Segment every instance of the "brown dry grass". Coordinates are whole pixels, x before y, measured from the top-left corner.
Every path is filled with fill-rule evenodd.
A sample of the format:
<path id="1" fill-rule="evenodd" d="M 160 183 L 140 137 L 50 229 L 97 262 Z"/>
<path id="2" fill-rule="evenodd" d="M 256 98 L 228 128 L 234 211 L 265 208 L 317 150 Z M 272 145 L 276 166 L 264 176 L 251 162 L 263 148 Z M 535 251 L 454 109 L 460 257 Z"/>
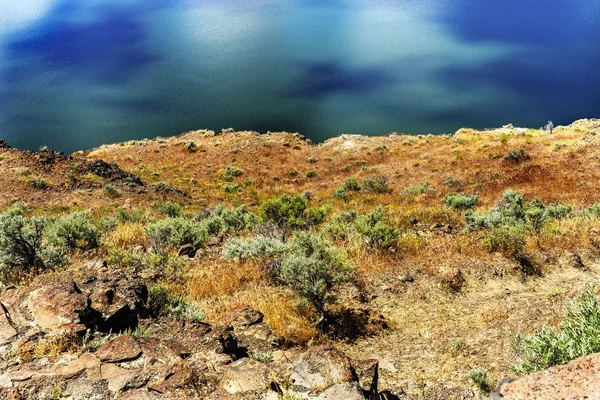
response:
<path id="1" fill-rule="evenodd" d="M 144 227 L 141 223 L 135 223 L 127 222 L 116 226 L 114 230 L 110 232 L 104 240 L 104 244 L 106 247 L 113 248 L 126 249 L 137 245 L 146 246 L 148 242 L 148 239 Z"/>

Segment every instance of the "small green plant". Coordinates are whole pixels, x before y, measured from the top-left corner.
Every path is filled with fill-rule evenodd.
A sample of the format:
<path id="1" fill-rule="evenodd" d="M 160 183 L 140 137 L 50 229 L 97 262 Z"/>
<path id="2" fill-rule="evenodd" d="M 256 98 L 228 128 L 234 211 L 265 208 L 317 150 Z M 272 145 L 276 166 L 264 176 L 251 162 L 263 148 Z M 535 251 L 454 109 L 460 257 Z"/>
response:
<path id="1" fill-rule="evenodd" d="M 49 186 L 49 185 L 45 179 L 41 177 L 35 177 L 29 181 L 29 184 L 32 188 L 40 190 L 44 190 L 50 187 Z"/>
<path id="2" fill-rule="evenodd" d="M 491 390 L 491 386 L 488 375 L 486 370 L 481 368 L 476 368 L 469 371 L 469 376 L 470 380 L 474 383 L 483 394 L 489 394 Z"/>
<path id="3" fill-rule="evenodd" d="M 166 202 L 160 206 L 160 212 L 165 215 L 172 218 L 177 217 L 183 216 L 183 211 L 182 207 L 178 203 L 172 202 Z"/>
<path id="4" fill-rule="evenodd" d="M 459 355 L 468 349 L 468 343 L 463 339 L 458 338 L 452 341 L 450 345 L 452 355 L 455 357 Z"/>
<path id="5" fill-rule="evenodd" d="M 188 152 L 193 153 L 197 151 L 198 150 L 198 146 L 197 145 L 194 141 L 189 141 L 185 146 L 185 148 Z"/>
<path id="6" fill-rule="evenodd" d="M 409 186 L 405 188 L 403 192 L 404 194 L 413 195 L 420 195 L 425 193 L 433 189 L 429 183 L 424 183 L 424 184 Z"/>
<path id="7" fill-rule="evenodd" d="M 448 194 L 444 199 L 444 203 L 450 208 L 454 210 L 467 210 L 473 208 L 478 202 L 478 195 L 468 195 L 452 194 Z"/>
<path id="8" fill-rule="evenodd" d="M 350 200 L 348 196 L 344 187 L 341 187 L 337 188 L 334 194 L 334 198 L 340 200 L 342 200 L 346 202 Z"/>
<path id="9" fill-rule="evenodd" d="M 512 162 L 519 163 L 530 160 L 531 158 L 527 151 L 523 149 L 518 149 L 520 150 L 509 150 L 508 152 L 503 158 L 504 161 L 508 161 Z"/>
<path id="10" fill-rule="evenodd" d="M 522 229 L 513 227 L 500 227 L 496 228 L 493 228 L 484 239 L 483 245 L 486 250 L 491 253 L 500 252 L 508 256 L 513 256 L 523 251 L 526 243 L 525 236 Z"/>
<path id="11" fill-rule="evenodd" d="M 560 331 L 546 325 L 533 335 L 525 336 L 518 334 L 511 337 L 511 343 L 514 350 L 521 362 L 513 366 L 513 370 L 517 375 L 522 376 L 546 369 L 553 366 L 567 363 L 573 360 L 593 353 L 600 352 L 600 303 L 595 295 L 595 286 L 590 285 L 585 292 L 572 301 L 565 311 L 563 320 L 560 324 Z"/>
<path id="12" fill-rule="evenodd" d="M 381 249 L 389 249 L 395 246 L 399 236 L 399 232 L 387 222 L 385 210 L 381 207 L 379 207 L 369 213 L 356 218 L 355 225 L 356 229 L 360 235 L 362 235 L 364 242 L 371 247 Z"/>
<path id="13" fill-rule="evenodd" d="M 311 156 L 308 157 L 306 161 L 309 163 L 315 163 L 319 160 L 317 158 L 311 155 Z"/>
<path id="14" fill-rule="evenodd" d="M 257 361 L 261 362 L 262 363 L 269 363 L 273 361 L 273 353 L 270 351 L 266 351 L 264 352 L 256 352 L 252 353 L 251 357 Z"/>
<path id="15" fill-rule="evenodd" d="M 313 170 L 309 170 L 311 171 L 307 171 L 305 175 L 307 179 L 308 178 L 312 178 L 317 176 L 317 172 Z"/>
<path id="16" fill-rule="evenodd" d="M 157 317 L 163 315 L 172 315 L 183 320 L 200 321 L 204 320 L 204 314 L 195 303 L 191 302 L 187 297 L 181 294 L 174 293 L 170 287 L 164 284 L 157 284 L 150 289 L 148 299 L 149 309 L 153 316 Z"/>
<path id="17" fill-rule="evenodd" d="M 237 177 L 242 175 L 244 171 L 240 168 L 234 165 L 227 165 L 224 170 L 223 175 L 225 177 Z"/>
<path id="18" fill-rule="evenodd" d="M 103 190 L 104 194 L 111 198 L 117 198 L 121 196 L 120 192 L 113 186 L 109 184 L 106 184 L 103 186 Z"/>
<path id="19" fill-rule="evenodd" d="M 358 191 L 362 188 L 361 187 L 358 181 L 355 177 L 349 177 L 345 182 L 343 186 L 342 186 L 344 190 L 349 191 Z"/>
<path id="20" fill-rule="evenodd" d="M 225 184 L 220 188 L 226 193 L 237 193 L 243 190 L 239 184 Z"/>

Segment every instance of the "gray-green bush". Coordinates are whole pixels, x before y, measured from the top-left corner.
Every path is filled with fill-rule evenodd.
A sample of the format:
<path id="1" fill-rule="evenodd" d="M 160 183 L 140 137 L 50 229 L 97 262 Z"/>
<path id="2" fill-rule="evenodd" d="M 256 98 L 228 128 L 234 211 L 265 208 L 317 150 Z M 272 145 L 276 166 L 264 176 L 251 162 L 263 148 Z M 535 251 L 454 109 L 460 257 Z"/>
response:
<path id="1" fill-rule="evenodd" d="M 54 223 L 49 226 L 47 233 L 50 243 L 57 246 L 64 247 L 69 250 L 73 250 L 77 249 L 86 250 L 92 249 L 98 247 L 100 238 L 100 232 L 96 226 L 89 210 L 77 211 L 70 214 L 59 217 Z"/>
<path id="2" fill-rule="evenodd" d="M 158 250 L 167 250 L 168 248 L 177 249 L 184 245 L 191 245 L 194 251 L 204 246 L 209 237 L 208 233 L 205 227 L 193 220 L 181 217 L 175 218 L 169 218 L 149 224 L 146 228 L 146 232 L 151 241 L 154 248 Z"/>
<path id="3" fill-rule="evenodd" d="M 154 285 L 149 292 L 149 298 L 148 302 L 150 311 L 154 317 L 165 315 L 172 315 L 181 319 L 195 321 L 202 321 L 204 318 L 204 314 L 195 303 L 191 302 L 185 295 L 175 293 L 166 285 L 162 284 Z"/>
<path id="4" fill-rule="evenodd" d="M 471 209 L 477 205 L 479 199 L 477 195 L 468 195 L 452 194 L 448 194 L 444 199 L 444 203 L 450 208 L 456 210 L 466 210 Z"/>
<path id="5" fill-rule="evenodd" d="M 382 249 L 388 249 L 396 245 L 399 235 L 399 231 L 388 223 L 386 213 L 382 207 L 379 207 L 367 214 L 359 216 L 356 220 L 354 224 L 358 232 L 362 237 L 365 243 L 370 247 Z"/>
<path id="6" fill-rule="evenodd" d="M 596 288 L 591 284 L 587 290 L 570 303 L 566 310 L 559 330 L 546 326 L 542 327 L 535 335 L 524 335 L 518 334 L 511 337 L 511 343 L 515 352 L 520 359 L 520 363 L 513 365 L 513 371 L 520 376 L 543 370 L 555 365 L 565 364 L 574 359 L 594 353 L 600 352 L 600 303 L 594 293 Z"/>
<path id="7" fill-rule="evenodd" d="M 257 236 L 245 239 L 235 238 L 228 239 L 223 248 L 222 253 L 223 258 L 232 260 L 243 261 L 253 259 L 262 260 L 272 258 L 278 258 L 288 251 L 288 246 L 280 240 L 276 238 L 263 236 Z"/>

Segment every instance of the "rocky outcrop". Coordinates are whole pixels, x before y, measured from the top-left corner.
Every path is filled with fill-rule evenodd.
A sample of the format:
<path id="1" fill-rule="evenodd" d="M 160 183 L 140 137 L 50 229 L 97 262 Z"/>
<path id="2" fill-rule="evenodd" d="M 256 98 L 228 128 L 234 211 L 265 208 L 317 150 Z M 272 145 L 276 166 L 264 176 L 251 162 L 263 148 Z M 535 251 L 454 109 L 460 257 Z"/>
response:
<path id="1" fill-rule="evenodd" d="M 489 400 L 528 400 L 577 399 L 600 399 L 600 352 L 592 355 L 577 359 L 567 364 L 554 367 L 516 380 L 509 378 L 502 381 L 491 396 Z"/>
<path id="2" fill-rule="evenodd" d="M 4 354 L 13 355 L 0 360 L 0 399 L 35 399 L 62 398 L 72 400 L 116 398 L 123 399 L 238 399 L 243 398 L 278 399 L 283 396 L 306 399 L 376 399 L 378 391 L 378 362 L 374 360 L 353 360 L 331 346 L 304 348 L 282 349 L 278 337 L 263 320 L 263 314 L 249 307 L 242 307 L 225 316 L 226 325 L 217 326 L 179 319 L 171 316 L 152 320 L 147 313 L 148 290 L 143 279 L 137 275 L 108 270 L 103 263 L 92 263 L 79 270 L 53 274 L 35 281 L 30 289 L 12 289 L 0 297 L 3 311 L 0 315 L 0 344 Z M 56 359 L 45 356 L 44 351 L 53 346 L 58 347 Z M 137 328 L 138 335 L 127 334 Z"/>

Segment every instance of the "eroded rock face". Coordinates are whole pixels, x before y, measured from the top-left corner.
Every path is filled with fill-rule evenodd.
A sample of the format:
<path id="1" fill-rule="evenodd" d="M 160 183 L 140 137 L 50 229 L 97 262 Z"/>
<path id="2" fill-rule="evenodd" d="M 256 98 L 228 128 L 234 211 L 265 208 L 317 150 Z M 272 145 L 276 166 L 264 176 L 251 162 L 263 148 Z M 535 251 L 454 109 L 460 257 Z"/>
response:
<path id="1" fill-rule="evenodd" d="M 62 281 L 42 287 L 30 293 L 28 300 L 28 306 L 36 324 L 43 329 L 51 331 L 57 329 L 65 324 L 78 323 L 85 317 L 88 311 L 87 296 L 83 294 L 74 281 Z"/>
<path id="2" fill-rule="evenodd" d="M 42 277 L 34 284 L 35 290 L 21 288 L 9 291 L 0 297 L 0 343 L 7 351 L 29 355 L 9 363 L 0 363 L 0 398 L 31 399 L 53 398 L 59 390 L 62 397 L 72 400 L 117 398 L 132 399 L 229 399 L 248 398 L 277 400 L 285 395 L 306 399 L 375 399 L 377 395 L 378 364 L 376 360 L 354 361 L 332 347 L 280 349 L 280 340 L 264 321 L 262 313 L 247 307 L 239 308 L 225 317 L 226 325 L 217 326 L 170 317 L 150 319 L 146 312 L 148 293 L 146 283 L 138 275 L 109 270 L 101 261 L 73 271 Z M 63 336 L 82 344 L 84 335 L 89 344 L 107 341 L 101 345 L 77 348 L 71 353 L 61 352 L 55 360 L 36 356 L 36 347 L 44 341 Z M 118 335 L 125 329 L 140 327 L 150 337 L 140 337 L 129 334 Z"/>
<path id="3" fill-rule="evenodd" d="M 580 358 L 564 365 L 553 367 L 547 370 L 533 374 L 517 380 L 505 379 L 489 398 L 492 400 L 521 400 L 576 399 L 600 399 L 600 352 L 592 355 Z"/>

